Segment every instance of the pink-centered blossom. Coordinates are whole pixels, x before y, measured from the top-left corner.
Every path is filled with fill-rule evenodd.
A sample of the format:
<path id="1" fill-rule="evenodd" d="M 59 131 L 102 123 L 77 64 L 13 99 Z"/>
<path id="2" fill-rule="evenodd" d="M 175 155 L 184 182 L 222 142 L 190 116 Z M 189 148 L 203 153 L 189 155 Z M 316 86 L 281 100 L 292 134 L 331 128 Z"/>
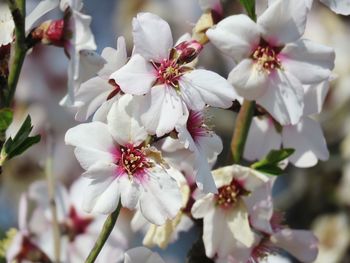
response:
<path id="1" fill-rule="evenodd" d="M 89 212 L 107 214 L 112 212 L 116 209 L 120 198 L 123 206 L 133 210 L 138 206 L 144 217 L 152 223 L 159 225 L 163 224 L 167 219 L 175 217 L 181 206 L 181 194 L 177 183 L 165 166 L 162 160 L 161 153 L 155 148 L 144 143 L 148 136 L 146 130 L 141 124 L 139 118 L 139 102 L 130 95 L 124 95 L 114 104 L 107 118 L 107 124 L 100 122 L 81 124 L 67 131 L 65 142 L 76 147 L 75 152 L 77 158 L 81 165 L 86 171 L 83 176 L 90 179 L 90 183 L 86 188 L 83 205 L 84 209 Z"/>
<path id="2" fill-rule="evenodd" d="M 305 1 L 281 0 L 275 0 L 255 22 L 245 15 L 234 15 L 226 18 L 207 31 L 207 35 L 211 42 L 222 51 L 233 58 L 238 63 L 229 75 L 228 80 L 233 84 L 239 95 L 249 100 L 255 100 L 263 107 L 282 125 L 290 124 L 295 125 L 301 118 L 304 106 L 304 92 L 302 86 L 318 83 L 329 78 L 334 65 L 335 55 L 333 49 L 305 39 L 300 39 L 305 30 L 306 21 L 308 10 Z"/>
<path id="3" fill-rule="evenodd" d="M 249 257 L 249 248 L 254 244 L 255 234 L 250 224 L 250 216 L 258 202 L 247 202 L 246 199 L 257 189 L 268 183 L 268 178 L 262 174 L 249 168 L 237 165 L 233 165 L 214 170 L 213 174 L 218 191 L 217 195 L 210 193 L 196 200 L 192 208 L 191 212 L 194 218 L 203 218 L 203 239 L 205 247 L 206 255 L 212 259 L 215 255 L 219 258 L 226 258 L 230 255 L 237 258 L 238 262 L 245 262 Z"/>
<path id="4" fill-rule="evenodd" d="M 106 121 L 107 115 L 112 105 L 120 96 L 120 89 L 117 84 L 109 82 L 109 76 L 116 70 L 123 66 L 127 61 L 127 54 L 125 40 L 123 37 L 119 37 L 117 41 L 117 50 L 108 47 L 103 50 L 101 55 L 103 59 L 105 59 L 106 63 L 96 76 L 83 83 L 75 95 L 75 101 L 74 106 L 78 109 L 75 118 L 80 121 L 86 121 L 93 114 L 93 121 Z"/>
<path id="5" fill-rule="evenodd" d="M 168 23 L 156 15 L 149 13 L 140 13 L 133 21 L 134 54 L 126 65 L 110 76 L 120 87 L 123 92 L 136 95 L 145 95 L 142 104 L 142 111 L 141 120 L 149 132 L 158 136 L 161 136 L 173 130 L 180 118 L 186 118 L 189 109 L 198 111 L 203 109 L 206 104 L 216 107 L 227 108 L 231 105 L 236 96 L 232 86 L 223 78 L 214 72 L 202 69 L 194 69 L 188 65 L 198 54 L 202 48 L 201 44 L 194 40 L 178 43 L 174 48 L 172 35 Z"/>

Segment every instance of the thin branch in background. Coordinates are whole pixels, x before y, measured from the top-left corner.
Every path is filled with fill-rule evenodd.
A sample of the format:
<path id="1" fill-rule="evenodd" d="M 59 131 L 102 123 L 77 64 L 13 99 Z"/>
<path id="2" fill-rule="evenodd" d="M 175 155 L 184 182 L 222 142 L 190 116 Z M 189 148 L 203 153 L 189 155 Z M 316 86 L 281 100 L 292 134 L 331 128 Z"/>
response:
<path id="1" fill-rule="evenodd" d="M 53 150 L 54 146 L 52 138 L 52 133 L 48 127 L 47 129 L 47 156 L 45 168 L 45 171 L 47 182 L 49 200 L 50 210 L 52 215 L 53 233 L 53 241 L 54 250 L 55 262 L 59 263 L 60 261 L 61 244 L 60 241 L 60 230 L 58 222 L 57 209 L 57 205 L 55 199 L 55 181 L 53 173 Z"/>

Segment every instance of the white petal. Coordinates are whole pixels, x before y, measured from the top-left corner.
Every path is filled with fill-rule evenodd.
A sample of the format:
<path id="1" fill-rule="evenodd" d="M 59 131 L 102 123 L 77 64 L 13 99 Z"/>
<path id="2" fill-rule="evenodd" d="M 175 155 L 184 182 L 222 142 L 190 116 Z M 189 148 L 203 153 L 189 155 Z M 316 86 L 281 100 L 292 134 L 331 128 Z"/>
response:
<path id="1" fill-rule="evenodd" d="M 211 170 L 211 168 L 206 157 L 201 150 L 197 148 L 195 152 L 194 174 L 198 188 L 202 190 L 206 193 L 217 193 L 217 189 Z"/>
<path id="2" fill-rule="evenodd" d="M 146 219 L 150 222 L 157 225 L 163 225 L 167 219 L 171 219 L 175 217 L 181 207 L 182 203 L 182 196 L 176 181 L 167 174 L 161 167 L 155 167 L 149 170 L 149 180 L 143 184 L 144 190 L 140 198 L 140 206 L 141 212 Z"/>
<path id="3" fill-rule="evenodd" d="M 191 212 L 192 216 L 197 219 L 202 218 L 204 218 L 210 211 L 215 209 L 214 202 L 213 198 L 214 198 L 213 194 L 210 193 L 200 199 L 196 200 L 192 207 Z"/>
<path id="4" fill-rule="evenodd" d="M 276 149 L 276 150 L 280 149 L 281 144 L 282 140 L 281 134 L 277 132 L 271 120 L 265 117 L 254 117 L 250 126 L 246 143 L 244 150 L 244 158 L 250 161 L 258 160 L 267 155 L 272 149 Z"/>
<path id="5" fill-rule="evenodd" d="M 232 105 L 232 101 L 236 99 L 237 96 L 232 86 L 222 77 L 216 73 L 211 71 L 201 69 L 197 69 L 183 75 L 180 80 L 180 88 L 181 92 L 187 89 L 195 89 L 200 95 L 203 101 L 207 104 L 214 107 L 227 108 Z M 187 106 L 191 109 L 191 104 Z M 194 110 L 200 110 L 199 108 Z"/>
<path id="6" fill-rule="evenodd" d="M 288 158 L 295 166 L 304 168 L 307 167 L 311 167 L 317 164 L 318 159 L 325 161 L 329 159 L 329 154 L 326 142 L 320 124 L 316 121 L 308 117 L 303 117 L 297 125 L 293 126 L 284 127 L 282 132 L 283 144 L 285 148 L 294 148 L 295 152 Z"/>
<path id="7" fill-rule="evenodd" d="M 307 16 L 308 10 L 305 1 L 285 0 L 277 0 L 272 3 L 258 19 L 257 22 L 261 29 L 264 39 L 274 46 L 279 46 L 291 42 L 295 41 L 301 37 L 305 30 Z"/>
<path id="8" fill-rule="evenodd" d="M 107 80 L 103 79 L 99 77 L 95 77 L 83 83 L 78 91 L 75 96 L 75 101 L 74 103 L 78 108 L 77 112 L 75 116 L 76 120 L 81 121 L 86 121 L 106 100 L 108 96 L 113 90 L 113 86 L 110 85 Z"/>
<path id="9" fill-rule="evenodd" d="M 268 74 L 263 71 L 264 70 L 259 70 L 255 64 L 252 59 L 248 58 L 240 62 L 230 73 L 228 77 L 228 81 L 234 86 L 238 94 L 248 100 L 253 100 L 262 96 L 268 87 Z"/>
<path id="10" fill-rule="evenodd" d="M 269 87 L 266 92 L 262 97 L 257 99 L 257 103 L 264 107 L 273 117 L 276 120 L 282 125 L 292 124 L 296 124 L 300 119 L 302 115 L 303 111 L 304 104 L 303 99 L 304 93 L 302 85 L 293 75 L 286 71 L 276 70 L 274 75 L 270 77 L 270 82 Z"/>
<path id="11" fill-rule="evenodd" d="M 203 154 L 207 159 L 209 163 L 213 163 L 216 159 L 218 155 L 222 152 L 223 148 L 223 144 L 221 138 L 217 135 L 214 133 L 210 133 L 206 136 L 201 136 L 198 138 L 196 143 L 201 147 L 199 147 L 202 155 Z"/>
<path id="12" fill-rule="evenodd" d="M 270 224 L 270 220 L 273 214 L 274 208 L 273 209 L 272 188 L 275 180 L 271 178 L 268 182 L 262 185 L 256 189 L 248 196 L 243 198 L 247 208 L 249 215 L 249 221 L 252 226 L 256 229 L 265 233 L 272 233 L 272 229 Z"/>
<path id="13" fill-rule="evenodd" d="M 173 45 L 173 41 L 171 31 L 168 23 L 156 15 L 149 13 L 139 13 L 136 18 L 134 18 L 132 22 L 133 26 L 134 52 L 142 55 L 145 59 L 154 61 L 159 62 L 164 59 L 167 59 L 170 51 Z"/>
<path id="14" fill-rule="evenodd" d="M 350 2 L 347 0 L 319 0 L 326 5 L 333 11 L 338 14 L 345 15 L 350 15 Z"/>
<path id="15" fill-rule="evenodd" d="M 9 44 L 13 41 L 14 37 L 14 31 L 15 27 L 11 12 L 9 8 L 7 3 L 5 1 L 1 1 L 3 2 L 0 2 L 0 33 L 0 46 Z"/>
<path id="16" fill-rule="evenodd" d="M 116 176 L 116 166 L 112 164 L 97 163 L 93 166 L 82 175 L 88 178 L 92 178 L 90 183 L 85 190 L 84 196 L 83 207 L 84 210 L 89 213 L 108 214 L 112 213 L 117 207 L 119 200 L 121 190 L 118 179 Z"/>
<path id="17" fill-rule="evenodd" d="M 275 234 L 270 239 L 276 246 L 281 248 L 285 250 L 294 256 L 302 262 L 312 262 L 316 259 L 318 251 L 318 243 L 317 239 L 310 231 L 296 230 L 287 229 L 283 229 Z"/>
<path id="18" fill-rule="evenodd" d="M 152 251 L 145 247 L 136 247 L 125 252 L 125 258 L 124 263 L 164 263 L 163 259 L 157 253 L 153 253 Z"/>
<path id="19" fill-rule="evenodd" d="M 131 95 L 126 94 L 119 99 L 112 107 L 107 117 L 109 130 L 112 135 L 117 142 L 122 145 L 126 145 L 127 143 L 131 143 L 137 145 L 145 141 L 148 135 L 145 129 L 141 124 L 139 118 L 140 113 L 139 106 L 139 101 Z"/>
<path id="20" fill-rule="evenodd" d="M 119 69 L 127 63 L 127 54 L 126 45 L 124 37 L 118 37 L 117 42 L 117 51 L 113 48 L 108 47 L 104 48 L 101 55 L 107 62 L 104 66 L 99 72 L 99 75 L 108 77 L 114 72 Z"/>
<path id="21" fill-rule="evenodd" d="M 42 17 L 47 13 L 57 7 L 58 7 L 59 3 L 59 0 L 43 0 L 36 6 L 30 14 L 26 16 L 25 23 L 25 30 L 27 34 L 28 34 L 34 24 L 38 19 Z"/>
<path id="22" fill-rule="evenodd" d="M 318 84 L 309 86 L 304 86 L 305 95 L 304 100 L 304 111 L 303 115 L 306 116 L 314 114 L 321 113 L 323 105 L 329 90 L 329 81 L 327 80 Z"/>
<path id="23" fill-rule="evenodd" d="M 150 89 L 154 83 L 156 79 L 156 73 L 151 63 L 147 62 L 141 55 L 135 54 L 130 59 L 128 63 L 110 76 L 110 78 L 115 80 L 115 81 L 120 87 L 123 92 L 135 95 L 142 95 L 148 93 Z"/>
<path id="24" fill-rule="evenodd" d="M 223 52 L 230 56 L 234 58 L 235 61 L 239 61 L 250 56 L 260 41 L 260 35 L 258 27 L 248 16 L 244 15 L 233 15 L 235 16 L 230 16 L 220 21 L 217 25 L 210 29 L 208 29 L 206 33 L 211 42 Z"/>
<path id="25" fill-rule="evenodd" d="M 75 47 L 76 51 L 87 50 L 94 50 L 96 49 L 96 45 L 94 37 L 90 28 L 91 20 L 92 20 L 91 16 L 84 14 L 74 10 L 72 10 L 71 24 L 73 27 L 73 40 L 72 38 L 73 43 L 72 43 Z"/>
<path id="26" fill-rule="evenodd" d="M 20 200 L 18 210 L 19 211 L 18 218 L 18 224 L 19 230 L 25 231 L 26 229 L 27 231 L 27 224 L 28 208 L 28 204 L 27 195 L 23 193 L 22 195 L 21 193 Z"/>
<path id="27" fill-rule="evenodd" d="M 118 94 L 112 98 L 108 100 L 103 102 L 99 108 L 98 108 L 93 116 L 92 121 L 108 122 L 107 121 L 107 116 L 111 108 L 115 102 L 119 99 L 120 95 L 121 94 Z"/>
<path id="28" fill-rule="evenodd" d="M 76 147 L 75 154 L 78 160 L 84 169 L 88 169 L 92 164 L 99 161 L 113 162 L 113 155 L 111 152 L 114 147 L 114 142 L 112 136 L 109 134 L 107 125 L 103 123 L 99 122 L 91 122 L 93 123 L 81 124 L 68 130 L 65 136 L 65 140 L 66 144 L 72 145 Z"/>
<path id="29" fill-rule="evenodd" d="M 123 207 L 126 207 L 131 210 L 135 209 L 138 203 L 141 192 L 140 188 L 141 186 L 136 181 L 132 181 L 126 176 L 123 177 L 119 179 L 120 185 L 120 189 L 122 189 L 121 196 L 121 200 Z"/>
<path id="30" fill-rule="evenodd" d="M 309 40 L 302 39 L 298 41 L 291 44 L 286 45 L 281 52 L 283 68 L 291 73 L 300 80 L 302 84 L 315 84 L 325 80 L 328 80 L 331 74 L 331 70 L 334 68 L 335 54 L 334 49 L 320 44 L 315 43 Z"/>
<path id="31" fill-rule="evenodd" d="M 155 134 L 159 137 L 173 130 L 176 124 L 180 118 L 187 118 L 188 113 L 187 109 L 182 100 L 175 90 L 173 88 L 162 85 L 160 85 L 152 88 L 150 93 L 145 96 L 141 107 L 141 111 L 146 112 L 141 115 L 141 120 L 143 124 L 146 128 L 149 133 Z"/>

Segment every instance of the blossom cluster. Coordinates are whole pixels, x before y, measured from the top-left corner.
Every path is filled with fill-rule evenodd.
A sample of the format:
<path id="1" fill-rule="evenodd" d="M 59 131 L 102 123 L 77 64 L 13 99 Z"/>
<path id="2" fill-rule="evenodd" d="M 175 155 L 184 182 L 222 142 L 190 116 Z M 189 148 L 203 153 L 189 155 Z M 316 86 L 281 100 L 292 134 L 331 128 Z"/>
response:
<path id="1" fill-rule="evenodd" d="M 243 14 L 224 17 L 220 1 L 200 1 L 203 11 L 220 16 L 220 21 L 205 30 L 205 38 L 225 55 L 233 59 L 234 65 L 227 78 L 213 71 L 198 66 L 200 56 L 206 49 L 205 42 L 194 34 L 186 33 L 174 42 L 170 25 L 158 15 L 146 12 L 137 14 L 132 21 L 133 49 L 129 54 L 124 36 L 118 36 L 116 48 L 106 47 L 100 55 L 95 52 L 96 46 L 90 27 L 91 17 L 82 13 L 82 1 L 43 1 L 27 18 L 27 32 L 35 41 L 62 47 L 70 60 L 68 71 L 68 93 L 59 103 L 75 112 L 76 121 L 83 122 L 69 129 L 65 134 L 64 143 L 73 147 L 75 156 L 84 172 L 68 189 L 57 181 L 52 197 L 45 181 L 34 182 L 21 198 L 19 212 L 19 229 L 12 237 L 6 256 L 8 262 L 54 262 L 57 257 L 63 262 L 83 262 L 91 250 L 103 226 L 106 216 L 120 210 L 117 223 L 98 257 L 96 262 L 164 262 L 160 256 L 144 247 L 130 249 L 133 233 L 142 232 L 144 246 L 165 248 L 177 239 L 180 232 L 187 231 L 195 225 L 201 228 L 205 256 L 214 262 L 246 263 L 263 262 L 283 250 L 302 262 L 314 262 L 318 252 L 318 240 L 310 231 L 289 229 L 284 220 L 284 214 L 276 209 L 273 202 L 273 189 L 276 179 L 268 170 L 259 169 L 272 153 L 293 149 L 289 155 L 274 162 L 274 168 L 283 173 L 288 162 L 299 168 L 311 167 L 330 157 L 322 129 L 314 115 L 321 113 L 333 74 L 335 55 L 334 49 L 303 38 L 312 1 L 270 0 L 265 11 L 256 18 Z M 210 123 L 210 108 L 233 110 L 237 104 L 242 110 L 245 102 L 254 102 L 254 111 L 243 155 L 250 166 L 229 163 L 223 167 L 213 168 L 225 145 Z M 64 19 L 47 21 L 33 28 L 39 16 L 59 6 L 64 13 Z M 0 37 L 0 45 L 7 45 L 13 41 L 13 22 L 8 14 L 3 26 L 11 33 Z M 324 0 L 334 11 L 347 12 L 348 5 Z M 34 204 L 34 211 L 28 210 L 28 203 Z"/>

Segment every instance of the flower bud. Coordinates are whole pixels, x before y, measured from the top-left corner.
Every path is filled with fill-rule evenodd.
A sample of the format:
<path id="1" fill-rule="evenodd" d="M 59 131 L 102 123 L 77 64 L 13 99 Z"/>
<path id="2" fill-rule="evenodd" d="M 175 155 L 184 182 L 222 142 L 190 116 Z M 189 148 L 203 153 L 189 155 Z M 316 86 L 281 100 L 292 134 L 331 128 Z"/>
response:
<path id="1" fill-rule="evenodd" d="M 64 21 L 65 20 L 62 19 L 58 20 L 53 20 L 55 21 L 50 20 L 43 23 L 38 27 L 32 31 L 32 38 L 44 44 L 50 44 L 61 47 L 64 46 L 65 39 L 64 32 Z"/>
<path id="2" fill-rule="evenodd" d="M 176 46 L 174 51 L 174 55 L 178 62 L 179 63 L 184 64 L 192 62 L 198 55 L 201 51 L 203 49 L 203 45 L 201 45 L 198 41 L 194 40 L 189 40 L 191 41 L 186 41 L 182 42 Z"/>

